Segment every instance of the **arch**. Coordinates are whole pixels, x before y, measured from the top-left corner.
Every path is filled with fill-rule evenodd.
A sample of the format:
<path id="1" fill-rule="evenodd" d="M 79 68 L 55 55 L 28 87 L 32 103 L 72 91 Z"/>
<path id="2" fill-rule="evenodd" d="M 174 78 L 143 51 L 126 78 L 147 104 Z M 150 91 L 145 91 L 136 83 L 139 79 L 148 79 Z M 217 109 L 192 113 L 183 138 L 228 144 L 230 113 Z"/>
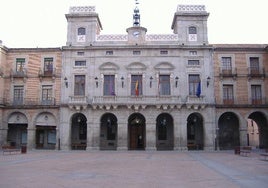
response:
<path id="1" fill-rule="evenodd" d="M 146 65 L 142 63 L 138 62 L 134 62 L 130 64 L 126 67 L 127 70 L 132 71 L 143 71 L 147 69 Z"/>
<path id="2" fill-rule="evenodd" d="M 77 113 L 73 115 L 71 119 L 71 148 L 75 150 L 77 149 L 80 150 L 86 150 L 87 144 L 87 119 L 84 114 L 80 113 Z"/>
<path id="3" fill-rule="evenodd" d="M 156 146 L 157 150 L 173 150 L 174 148 L 174 124 L 173 119 L 171 115 L 167 113 L 163 113 L 159 115 L 158 116 L 156 120 Z"/>
<path id="4" fill-rule="evenodd" d="M 28 120 L 25 114 L 24 114 L 20 112 L 12 112 L 8 118 L 8 122 L 7 141 L 9 145 L 19 148 L 23 145 L 27 145 L 27 135 Z"/>
<path id="5" fill-rule="evenodd" d="M 36 129 L 35 139 L 36 149 L 55 149 L 56 147 L 56 126 L 57 126 L 55 117 L 52 113 L 48 112 L 43 112 L 37 115 L 35 123 Z"/>
<path id="6" fill-rule="evenodd" d="M 117 118 L 114 114 L 110 113 L 107 113 L 103 115 L 100 120 L 100 150 L 116 150 L 117 146 L 117 133 L 118 127 Z"/>
<path id="7" fill-rule="evenodd" d="M 255 146 L 261 148 L 268 148 L 268 125 L 266 115 L 261 112 L 257 111 L 252 113 L 248 116 L 248 145 L 253 146 Z"/>
<path id="8" fill-rule="evenodd" d="M 119 66 L 114 63 L 110 62 L 105 62 L 107 63 L 103 63 L 103 64 L 99 66 L 99 70 L 104 71 L 115 71 L 119 70 Z"/>
<path id="9" fill-rule="evenodd" d="M 146 142 L 146 131 L 145 133 L 146 127 L 146 122 L 145 118 L 142 114 L 138 113 L 135 113 L 131 115 L 130 116 L 128 119 L 128 146 L 129 150 L 144 150 L 146 146 L 145 144 Z"/>
<path id="10" fill-rule="evenodd" d="M 162 70 L 166 70 L 170 71 L 175 69 L 174 65 L 170 64 L 172 63 L 166 62 L 160 62 L 162 63 L 158 63 L 158 64 L 154 66 L 154 69 L 159 70 L 157 71 Z"/>
<path id="11" fill-rule="evenodd" d="M 188 150 L 203 150 L 204 144 L 204 137 L 203 122 L 203 118 L 201 114 L 197 113 L 193 113 L 189 115 L 187 119 L 187 144 Z"/>
<path id="12" fill-rule="evenodd" d="M 234 149 L 235 147 L 240 145 L 239 128 L 239 119 L 236 114 L 235 114 L 232 112 L 224 112 L 220 117 L 218 121 L 218 136 L 219 146 L 220 150 L 223 150 Z"/>

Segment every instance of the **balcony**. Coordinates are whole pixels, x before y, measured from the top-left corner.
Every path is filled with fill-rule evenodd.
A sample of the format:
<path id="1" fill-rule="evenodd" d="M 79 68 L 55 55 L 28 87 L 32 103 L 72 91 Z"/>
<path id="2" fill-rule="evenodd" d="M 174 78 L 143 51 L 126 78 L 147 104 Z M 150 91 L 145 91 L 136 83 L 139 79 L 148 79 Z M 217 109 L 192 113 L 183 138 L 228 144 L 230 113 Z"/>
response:
<path id="1" fill-rule="evenodd" d="M 48 70 L 44 70 L 40 69 L 38 75 L 41 81 L 43 78 L 52 78 L 54 80 L 56 76 L 57 72 L 55 71 L 57 71 L 55 67 L 54 69 Z"/>
<path id="2" fill-rule="evenodd" d="M 27 70 L 25 68 L 19 71 L 15 70 L 11 70 L 10 76 L 13 82 L 14 77 L 15 78 L 23 78 L 24 80 L 24 82 L 27 77 Z"/>
<path id="3" fill-rule="evenodd" d="M 23 98 L 10 101 L 8 98 L 4 98 L 3 101 L 3 105 L 7 106 L 16 107 L 21 107 L 19 106 L 28 107 L 34 107 L 39 106 L 37 107 L 44 106 L 56 106 L 56 100 L 55 98 L 51 98 L 51 100 L 41 100 L 38 98 Z"/>
<path id="4" fill-rule="evenodd" d="M 205 108 L 206 104 L 205 96 L 201 96 L 199 97 L 190 95 L 188 96 L 187 97 L 186 102 L 186 106 L 188 109 L 192 108 L 196 110 L 200 108 L 203 109 Z"/>
<path id="5" fill-rule="evenodd" d="M 225 69 L 227 68 L 221 67 L 220 66 L 219 75 L 221 79 L 226 78 L 231 78 L 236 79 L 237 75 L 237 69 L 235 68 Z"/>
<path id="6" fill-rule="evenodd" d="M 248 70 L 248 79 L 259 78 L 264 79 L 265 77 L 265 70 L 264 68 L 262 69 L 257 68 L 253 67 L 249 67 Z"/>
<path id="7" fill-rule="evenodd" d="M 80 110 L 82 109 L 86 109 L 89 103 L 88 97 L 86 96 L 70 96 L 69 98 L 68 105 L 70 109 Z"/>
<path id="8" fill-rule="evenodd" d="M 183 103 L 182 102 L 180 96 L 95 96 L 92 101 L 92 105 L 94 109 L 99 108 L 111 109 L 115 109 L 119 106 L 126 106 L 127 108 L 136 110 L 140 109 L 144 109 L 149 106 L 155 106 L 156 108 L 165 110 L 170 109 L 176 108 L 180 109 Z"/>

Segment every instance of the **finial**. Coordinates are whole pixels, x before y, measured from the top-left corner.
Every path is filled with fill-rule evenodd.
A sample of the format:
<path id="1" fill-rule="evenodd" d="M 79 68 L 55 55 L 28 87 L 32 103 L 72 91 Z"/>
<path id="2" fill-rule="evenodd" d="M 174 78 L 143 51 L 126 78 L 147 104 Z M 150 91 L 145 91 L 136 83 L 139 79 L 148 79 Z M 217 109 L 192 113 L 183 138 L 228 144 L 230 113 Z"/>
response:
<path id="1" fill-rule="evenodd" d="M 133 17 L 133 26 L 140 26 L 140 17 L 138 5 L 139 4 L 138 0 L 135 0 L 136 8 L 135 6 Z"/>

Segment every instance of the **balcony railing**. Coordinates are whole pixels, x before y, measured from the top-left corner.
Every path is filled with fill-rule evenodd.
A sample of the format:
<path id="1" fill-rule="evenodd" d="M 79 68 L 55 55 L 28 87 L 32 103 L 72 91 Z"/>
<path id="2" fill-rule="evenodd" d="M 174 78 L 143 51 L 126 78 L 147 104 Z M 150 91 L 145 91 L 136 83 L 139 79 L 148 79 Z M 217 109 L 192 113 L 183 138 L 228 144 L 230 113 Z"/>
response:
<path id="1" fill-rule="evenodd" d="M 251 67 L 249 67 L 248 70 L 248 77 L 251 78 L 265 78 L 265 70 L 264 68 L 262 69 Z"/>
<path id="2" fill-rule="evenodd" d="M 44 70 L 40 69 L 39 71 L 39 75 L 38 73 L 39 77 L 55 77 L 57 72 L 55 71 L 57 71 L 55 67 L 54 69 L 48 70 Z"/>
<path id="3" fill-rule="evenodd" d="M 11 70 L 11 77 L 16 78 L 23 78 L 27 77 L 27 71 L 24 67 L 24 69 L 18 71 L 16 70 Z"/>
<path id="4" fill-rule="evenodd" d="M 44 100 L 37 98 L 25 98 L 9 100 L 8 98 L 4 98 L 3 101 L 3 105 L 8 106 L 55 106 L 56 104 L 56 99 L 54 98 L 49 99 L 45 100 Z"/>
<path id="5" fill-rule="evenodd" d="M 180 96 L 95 96 L 94 98 L 93 96 L 92 104 L 108 104 L 106 103 L 113 104 L 141 104 L 139 105 L 145 104 L 149 105 L 152 104 L 156 105 L 161 104 L 182 104 Z"/>
<path id="6" fill-rule="evenodd" d="M 237 76 L 237 68 L 233 68 L 227 69 L 223 67 L 220 67 L 219 74 L 221 75 L 219 75 L 222 79 L 226 77 L 233 77 L 235 79 Z"/>

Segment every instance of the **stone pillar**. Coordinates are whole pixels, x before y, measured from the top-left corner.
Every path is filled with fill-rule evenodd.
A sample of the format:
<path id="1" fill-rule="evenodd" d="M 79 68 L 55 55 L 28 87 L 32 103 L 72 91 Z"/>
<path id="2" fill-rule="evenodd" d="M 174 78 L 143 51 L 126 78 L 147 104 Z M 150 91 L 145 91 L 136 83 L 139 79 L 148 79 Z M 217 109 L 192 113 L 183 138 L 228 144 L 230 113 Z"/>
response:
<path id="1" fill-rule="evenodd" d="M 240 119 L 241 124 L 239 125 L 239 129 L 240 135 L 239 133 L 240 145 L 243 146 L 247 146 L 247 132 L 248 134 L 247 120 L 245 119 Z"/>
<path id="2" fill-rule="evenodd" d="M 146 148 L 144 149 L 149 150 L 156 150 L 156 125 L 153 123 L 150 122 L 146 123 Z"/>
<path id="3" fill-rule="evenodd" d="M 27 150 L 30 150 L 35 149 L 36 139 L 36 135 L 35 137 L 36 133 L 36 129 L 34 125 L 33 125 L 31 121 L 29 124 L 28 122 L 27 133 Z"/>
<path id="4" fill-rule="evenodd" d="M 118 124 L 117 142 L 117 150 L 128 150 L 128 127 L 125 122 L 119 121 Z"/>
<path id="5" fill-rule="evenodd" d="M 60 146 L 61 150 L 67 150 L 71 149 L 71 141 L 70 134 L 71 130 L 70 132 L 70 126 L 72 125 L 69 125 L 69 122 L 61 122 L 60 129 L 60 144 L 61 144 Z"/>

